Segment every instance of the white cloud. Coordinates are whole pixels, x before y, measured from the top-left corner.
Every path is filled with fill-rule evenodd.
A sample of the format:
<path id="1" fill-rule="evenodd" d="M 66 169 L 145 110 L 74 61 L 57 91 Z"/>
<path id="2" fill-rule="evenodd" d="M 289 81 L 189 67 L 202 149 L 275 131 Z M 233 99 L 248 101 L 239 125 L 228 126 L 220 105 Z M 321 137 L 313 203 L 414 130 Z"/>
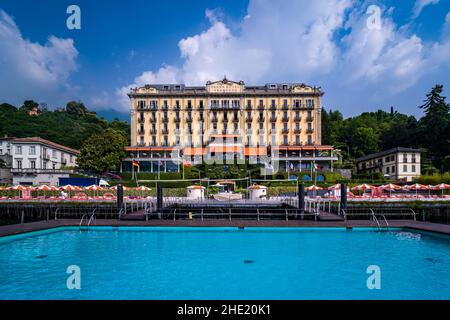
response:
<path id="1" fill-rule="evenodd" d="M 392 18 L 394 8 L 383 8 L 380 30 L 367 28 L 367 4 L 349 0 L 319 0 L 312 2 L 294 0 L 286 1 L 250 0 L 246 16 L 241 21 L 239 32 L 234 32 L 212 11 L 207 10 L 206 15 L 210 22 L 210 27 L 202 32 L 180 40 L 178 45 L 182 61 L 182 66 L 165 66 L 155 73 L 148 70 L 136 78 L 133 84 L 117 89 L 122 108 L 129 109 L 129 100 L 126 94 L 130 87 L 157 82 L 177 82 L 192 85 L 204 84 L 208 80 L 217 80 L 226 75 L 229 79 L 242 80 L 251 84 L 274 82 L 306 82 L 324 87 L 326 94 L 325 103 L 343 106 L 360 111 L 362 101 L 373 108 L 378 107 L 383 103 L 389 104 L 404 100 L 405 93 L 416 86 L 419 80 L 437 70 L 440 66 L 448 64 L 447 52 L 450 42 L 425 43 L 421 38 L 410 32 L 409 25 L 397 25 Z M 434 1 L 422 2 L 422 7 Z"/>
<path id="2" fill-rule="evenodd" d="M 2 85 L 0 88 L 0 96 L 2 100 L 17 104 L 21 102 L 16 100 L 24 97 L 31 98 L 41 101 L 45 101 L 48 99 L 54 101 L 68 93 L 69 86 L 68 81 L 70 74 L 77 69 L 76 59 L 78 54 L 72 39 L 62 39 L 54 36 L 50 36 L 47 43 L 43 45 L 24 39 L 19 29 L 13 19 L 7 14 L 0 9 L 0 82 Z"/>
<path id="3" fill-rule="evenodd" d="M 438 4 L 440 0 L 416 0 L 413 10 L 413 18 L 417 18 L 421 13 L 423 9 L 427 6 L 435 4 Z"/>

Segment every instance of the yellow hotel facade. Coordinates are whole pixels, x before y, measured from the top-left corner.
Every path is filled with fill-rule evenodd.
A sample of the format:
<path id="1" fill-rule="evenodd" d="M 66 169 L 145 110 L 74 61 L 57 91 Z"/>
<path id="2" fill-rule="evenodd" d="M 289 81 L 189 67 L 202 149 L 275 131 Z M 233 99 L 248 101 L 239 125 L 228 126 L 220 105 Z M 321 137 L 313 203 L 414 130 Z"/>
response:
<path id="1" fill-rule="evenodd" d="M 321 145 L 321 98 L 323 94 L 320 88 L 297 83 L 269 84 L 261 86 L 247 86 L 243 81 L 235 82 L 225 78 L 219 81 L 207 82 L 205 86 L 187 86 L 180 84 L 149 85 L 132 89 L 129 95 L 131 102 L 131 146 L 127 148 L 128 156 L 123 163 L 123 171 L 131 170 L 131 162 L 135 160 L 140 162 L 140 170 L 146 172 L 167 172 L 180 171 L 180 164 L 217 163 L 243 163 L 247 160 L 251 163 L 262 163 L 274 170 L 301 171 L 310 169 L 312 164 L 317 163 L 324 169 L 332 170 L 333 161 L 338 159 L 332 147 Z"/>

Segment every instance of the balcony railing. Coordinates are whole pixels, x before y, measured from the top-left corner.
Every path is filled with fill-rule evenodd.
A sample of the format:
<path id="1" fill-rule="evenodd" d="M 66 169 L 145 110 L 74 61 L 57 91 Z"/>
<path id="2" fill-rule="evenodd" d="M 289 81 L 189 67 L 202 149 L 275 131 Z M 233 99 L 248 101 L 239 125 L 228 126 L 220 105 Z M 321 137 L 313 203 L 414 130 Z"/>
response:
<path id="1" fill-rule="evenodd" d="M 275 105 L 271 105 L 270 108 L 270 110 L 276 110 L 277 106 Z"/>
<path id="2" fill-rule="evenodd" d="M 241 107 L 240 105 L 236 105 L 230 104 L 232 105 L 226 105 L 218 104 L 216 105 L 211 105 L 210 104 L 209 109 L 216 110 L 237 110 L 241 109 Z"/>
<path id="3" fill-rule="evenodd" d="M 44 173 L 53 174 L 62 174 L 73 173 L 73 170 L 63 169 L 48 169 L 28 168 L 12 168 L 11 171 L 13 173 L 32 174 Z"/>
<path id="4" fill-rule="evenodd" d="M 264 110 L 265 108 L 265 106 L 263 105 L 259 105 L 257 109 L 260 110 Z"/>

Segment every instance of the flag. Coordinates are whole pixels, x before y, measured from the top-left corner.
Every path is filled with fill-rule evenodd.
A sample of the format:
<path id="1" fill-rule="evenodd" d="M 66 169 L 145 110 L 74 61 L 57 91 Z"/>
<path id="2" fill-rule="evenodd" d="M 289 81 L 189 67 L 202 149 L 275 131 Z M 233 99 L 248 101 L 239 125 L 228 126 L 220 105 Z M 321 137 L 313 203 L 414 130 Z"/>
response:
<path id="1" fill-rule="evenodd" d="M 140 165 L 138 161 L 133 160 L 132 162 L 132 166 L 134 167 L 138 167 L 140 170 Z"/>
<path id="2" fill-rule="evenodd" d="M 320 170 L 321 166 L 320 168 L 320 165 L 314 163 L 313 166 L 314 171 L 316 171 Z"/>

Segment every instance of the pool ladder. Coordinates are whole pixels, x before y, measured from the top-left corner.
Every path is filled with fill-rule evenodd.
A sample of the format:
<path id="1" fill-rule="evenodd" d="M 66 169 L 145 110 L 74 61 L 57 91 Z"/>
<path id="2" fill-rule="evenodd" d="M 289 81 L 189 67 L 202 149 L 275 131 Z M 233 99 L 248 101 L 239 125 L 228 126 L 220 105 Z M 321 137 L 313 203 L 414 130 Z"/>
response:
<path id="1" fill-rule="evenodd" d="M 82 229 L 83 225 L 83 221 L 85 220 L 89 221 L 88 222 L 86 226 L 85 224 L 86 228 L 87 231 L 92 222 L 96 222 L 96 214 L 95 216 L 96 207 L 91 213 L 87 213 L 83 214 L 82 218 L 81 219 L 79 224 L 80 230 L 84 230 Z M 90 217 L 89 218 L 89 219 L 86 218 Z"/>
<path id="2" fill-rule="evenodd" d="M 383 219 L 385 223 L 385 225 L 383 228 L 381 225 L 378 218 L 376 216 L 373 210 L 371 208 L 370 210 L 372 214 L 372 219 L 375 223 L 376 222 L 378 229 L 380 232 L 384 227 L 388 232 L 389 230 L 389 224 L 385 216 L 385 215 L 382 214 L 381 216 Z"/>

